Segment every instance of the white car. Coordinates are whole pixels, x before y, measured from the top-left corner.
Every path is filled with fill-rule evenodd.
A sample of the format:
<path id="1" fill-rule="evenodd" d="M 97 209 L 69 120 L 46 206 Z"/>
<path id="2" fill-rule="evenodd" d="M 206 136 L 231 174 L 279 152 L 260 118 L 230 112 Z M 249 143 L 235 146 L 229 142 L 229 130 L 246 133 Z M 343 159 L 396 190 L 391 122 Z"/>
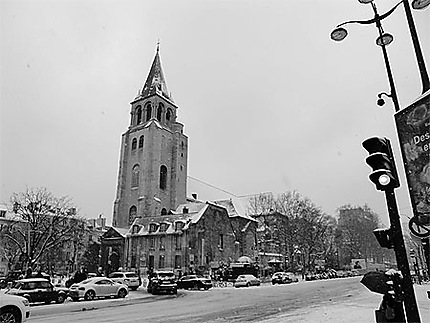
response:
<path id="1" fill-rule="evenodd" d="M 260 279 L 250 274 L 246 274 L 242 275 L 239 275 L 237 279 L 236 279 L 234 283 L 234 287 L 244 287 L 255 286 L 259 286 L 261 283 Z"/>
<path id="2" fill-rule="evenodd" d="M 18 296 L 11 295 L 0 293 L 0 322 L 17 323 L 26 322 L 30 315 L 30 309 L 29 302 L 26 298 Z"/>
<path id="3" fill-rule="evenodd" d="M 109 278 L 103 277 L 93 277 L 76 284 L 73 284 L 70 288 L 69 296 L 75 301 L 78 301 L 81 297 L 88 301 L 100 297 L 115 297 L 122 298 L 126 297 L 128 293 L 128 289 L 127 285 L 115 282 Z"/>
<path id="4" fill-rule="evenodd" d="M 133 272 L 112 272 L 108 277 L 114 281 L 119 282 L 128 286 L 130 290 L 135 290 L 139 287 L 141 282 L 137 273 Z"/>

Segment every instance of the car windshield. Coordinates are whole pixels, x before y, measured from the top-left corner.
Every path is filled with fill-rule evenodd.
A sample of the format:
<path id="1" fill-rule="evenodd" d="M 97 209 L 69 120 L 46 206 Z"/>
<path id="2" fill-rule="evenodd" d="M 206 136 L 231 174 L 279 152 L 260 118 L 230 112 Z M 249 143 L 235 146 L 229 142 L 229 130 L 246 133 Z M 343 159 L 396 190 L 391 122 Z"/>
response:
<path id="1" fill-rule="evenodd" d="M 139 276 L 135 273 L 126 273 L 125 276 L 129 278 L 136 278 Z"/>
<path id="2" fill-rule="evenodd" d="M 82 284 L 87 284 L 93 281 L 93 279 L 87 279 L 81 282 L 79 283 Z"/>
<path id="3" fill-rule="evenodd" d="M 119 278 L 123 277 L 123 274 L 121 273 L 113 273 L 108 276 L 110 278 Z"/>
<path id="4" fill-rule="evenodd" d="M 161 279 L 170 279 L 175 278 L 175 274 L 173 273 L 158 273 L 158 277 Z"/>

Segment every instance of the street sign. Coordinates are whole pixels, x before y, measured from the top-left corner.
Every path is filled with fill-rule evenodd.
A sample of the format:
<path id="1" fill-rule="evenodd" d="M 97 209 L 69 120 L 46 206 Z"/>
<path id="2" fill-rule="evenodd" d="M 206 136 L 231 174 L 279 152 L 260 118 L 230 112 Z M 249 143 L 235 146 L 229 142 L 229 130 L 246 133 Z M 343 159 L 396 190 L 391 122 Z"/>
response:
<path id="1" fill-rule="evenodd" d="M 397 129 L 406 175 L 413 212 L 414 212 L 413 223 L 421 227 L 430 227 L 430 89 L 409 106 L 395 114 L 395 118 Z"/>
<path id="2" fill-rule="evenodd" d="M 410 230 L 412 234 L 419 238 L 425 238 L 430 237 L 430 227 L 418 223 L 417 217 L 412 217 L 414 218 L 411 218 L 408 224 Z"/>

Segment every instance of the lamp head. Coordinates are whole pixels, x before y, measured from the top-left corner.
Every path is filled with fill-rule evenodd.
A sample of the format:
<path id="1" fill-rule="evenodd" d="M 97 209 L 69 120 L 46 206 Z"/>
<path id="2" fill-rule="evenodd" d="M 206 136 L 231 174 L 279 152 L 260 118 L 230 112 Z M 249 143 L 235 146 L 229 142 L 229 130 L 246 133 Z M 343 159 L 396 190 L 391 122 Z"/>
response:
<path id="1" fill-rule="evenodd" d="M 411 5 L 413 9 L 419 10 L 424 9 L 430 5 L 430 0 L 414 0 Z"/>
<path id="2" fill-rule="evenodd" d="M 379 106 L 383 106 L 385 103 L 384 99 L 380 98 L 377 100 L 378 107 Z"/>
<path id="3" fill-rule="evenodd" d="M 341 41 L 346 38 L 347 34 L 347 30 L 345 28 L 339 27 L 338 27 L 331 32 L 330 36 L 332 40 L 337 41 Z"/>
<path id="4" fill-rule="evenodd" d="M 376 44 L 379 46 L 386 46 L 390 44 L 393 40 L 394 39 L 392 35 L 388 33 L 384 33 L 384 34 L 376 39 Z"/>
<path id="5" fill-rule="evenodd" d="M 373 0 L 358 0 L 360 3 L 365 4 L 371 3 Z"/>

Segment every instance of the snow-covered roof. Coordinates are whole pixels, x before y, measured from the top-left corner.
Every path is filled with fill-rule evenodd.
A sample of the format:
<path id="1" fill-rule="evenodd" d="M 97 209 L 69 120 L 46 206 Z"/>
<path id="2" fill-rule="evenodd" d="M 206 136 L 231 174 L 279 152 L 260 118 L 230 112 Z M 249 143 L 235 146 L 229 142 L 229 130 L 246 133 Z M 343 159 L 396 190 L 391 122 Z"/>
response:
<path id="1" fill-rule="evenodd" d="M 121 236 L 126 237 L 127 233 L 128 233 L 129 229 L 125 228 L 120 228 L 111 226 L 111 228 L 121 235 Z"/>
<path id="2" fill-rule="evenodd" d="M 227 199 L 229 200 L 218 200 L 213 202 L 217 205 L 218 205 L 222 206 L 227 209 L 227 210 L 229 217 L 233 218 L 234 217 L 238 217 L 246 219 L 250 221 L 257 222 L 259 222 L 253 218 L 245 213 L 240 203 L 238 203 L 232 199 Z"/>

